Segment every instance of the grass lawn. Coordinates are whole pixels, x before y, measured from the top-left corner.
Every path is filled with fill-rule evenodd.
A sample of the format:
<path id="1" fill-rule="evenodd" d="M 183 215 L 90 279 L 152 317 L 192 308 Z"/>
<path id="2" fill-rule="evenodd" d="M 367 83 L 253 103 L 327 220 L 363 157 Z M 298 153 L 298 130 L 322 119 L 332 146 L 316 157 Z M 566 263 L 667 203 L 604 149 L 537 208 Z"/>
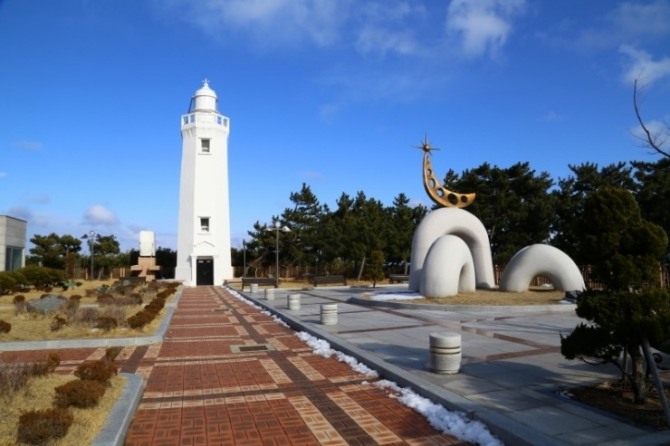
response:
<path id="1" fill-rule="evenodd" d="M 0 395 L 0 446 L 17 446 L 22 444 L 17 441 L 18 420 L 22 413 L 30 411 L 51 408 L 55 394 L 55 387 L 77 379 L 76 377 L 53 374 L 47 376 L 31 378 L 25 387 L 12 394 Z M 96 407 L 84 409 L 71 408 L 74 418 L 74 422 L 70 427 L 66 436 L 56 441 L 48 442 L 49 446 L 84 445 L 91 444 L 107 420 L 108 415 L 121 394 L 126 380 L 123 376 L 115 376 L 110 381 L 110 385 Z"/>

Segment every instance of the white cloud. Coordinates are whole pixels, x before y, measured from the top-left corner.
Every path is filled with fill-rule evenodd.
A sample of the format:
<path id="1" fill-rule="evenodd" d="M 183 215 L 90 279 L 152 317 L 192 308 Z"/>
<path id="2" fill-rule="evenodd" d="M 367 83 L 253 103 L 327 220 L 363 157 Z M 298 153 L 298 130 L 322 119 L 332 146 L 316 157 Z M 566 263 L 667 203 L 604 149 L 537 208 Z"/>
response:
<path id="1" fill-rule="evenodd" d="M 172 5 L 179 15 L 212 35 L 221 38 L 228 33 L 242 32 L 247 37 L 251 37 L 262 46 L 275 47 L 281 45 L 299 43 L 305 40 L 321 46 L 333 43 L 337 38 L 340 25 L 346 18 L 346 6 L 349 2 L 337 0 L 211 0 L 200 2 L 194 2 L 182 0 L 173 0 Z"/>
<path id="2" fill-rule="evenodd" d="M 356 12 L 360 26 L 355 32 L 355 49 L 364 54 L 376 53 L 380 54 L 393 53 L 404 55 L 412 55 L 422 52 L 421 45 L 415 33 L 427 15 L 425 7 L 401 1 L 397 2 L 386 1 L 382 3 L 373 2 L 363 3 Z"/>
<path id="3" fill-rule="evenodd" d="M 90 225 L 95 226 L 104 225 L 109 226 L 113 226 L 118 225 L 119 221 L 116 215 L 111 211 L 104 206 L 99 204 L 94 204 L 87 209 L 84 214 L 84 223 Z"/>
<path id="4" fill-rule="evenodd" d="M 618 5 L 614 10 L 609 13 L 608 18 L 616 30 L 619 36 L 623 35 L 629 38 L 636 36 L 659 36 L 670 34 L 670 6 L 670 2 L 659 0 L 651 3 L 639 3 L 625 2 Z"/>
<path id="5" fill-rule="evenodd" d="M 558 122 L 566 120 L 563 116 L 556 112 L 552 110 L 547 111 L 544 115 L 540 116 L 539 120 L 543 122 Z"/>
<path id="6" fill-rule="evenodd" d="M 38 151 L 42 149 L 43 145 L 42 143 L 37 141 L 21 140 L 11 141 L 11 146 L 18 149 L 22 150 L 31 151 Z"/>
<path id="7" fill-rule="evenodd" d="M 623 81 L 631 85 L 636 80 L 643 85 L 647 85 L 666 77 L 670 76 L 670 57 L 664 57 L 654 61 L 652 55 L 645 51 L 641 50 L 629 45 L 622 45 L 619 50 L 623 54 L 629 57 L 629 63 L 623 74 Z"/>
<path id="8" fill-rule="evenodd" d="M 474 57 L 483 55 L 487 53 L 495 55 L 506 42 L 513 29 L 512 19 L 522 13 L 525 8 L 525 0 L 454 0 L 449 4 L 446 23 L 446 30 L 449 36 L 457 41 L 462 51 L 468 56 Z"/>

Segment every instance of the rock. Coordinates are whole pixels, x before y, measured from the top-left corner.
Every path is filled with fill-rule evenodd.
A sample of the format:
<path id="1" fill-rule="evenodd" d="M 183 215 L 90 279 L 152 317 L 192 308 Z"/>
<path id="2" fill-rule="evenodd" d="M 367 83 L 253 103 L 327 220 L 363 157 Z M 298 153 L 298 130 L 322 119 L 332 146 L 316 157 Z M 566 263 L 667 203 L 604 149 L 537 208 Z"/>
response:
<path id="1" fill-rule="evenodd" d="M 67 299 L 56 295 L 49 295 L 45 297 L 40 299 L 34 299 L 27 302 L 27 307 L 28 311 L 37 313 L 42 314 L 49 314 L 57 311 L 67 303 Z"/>

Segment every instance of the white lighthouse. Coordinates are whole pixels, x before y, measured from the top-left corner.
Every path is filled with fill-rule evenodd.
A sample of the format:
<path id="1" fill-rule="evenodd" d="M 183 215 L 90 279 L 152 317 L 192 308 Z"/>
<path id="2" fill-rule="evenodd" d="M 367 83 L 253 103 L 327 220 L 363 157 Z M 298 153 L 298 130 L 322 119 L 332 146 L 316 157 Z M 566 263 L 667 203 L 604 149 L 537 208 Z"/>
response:
<path id="1" fill-rule="evenodd" d="M 228 171 L 228 153 L 229 119 L 218 112 L 217 107 L 218 97 L 205 80 L 202 87 L 194 93 L 188 113 L 181 118 L 182 149 L 179 206 L 177 265 L 175 275 L 176 280 L 181 280 L 186 286 L 205 285 L 221 285 L 224 280 L 232 278 L 229 200 Z"/>

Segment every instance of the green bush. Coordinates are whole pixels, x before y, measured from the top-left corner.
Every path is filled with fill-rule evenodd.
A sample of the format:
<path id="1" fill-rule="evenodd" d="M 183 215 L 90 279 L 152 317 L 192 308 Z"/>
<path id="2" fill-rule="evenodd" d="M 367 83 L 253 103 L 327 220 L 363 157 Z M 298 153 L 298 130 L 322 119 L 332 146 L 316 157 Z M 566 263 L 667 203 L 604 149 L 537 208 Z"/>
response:
<path id="1" fill-rule="evenodd" d="M 29 265 L 19 270 L 19 273 L 24 276 L 28 285 L 32 285 L 37 289 L 45 290 L 59 284 L 66 279 L 64 271 L 33 265 Z"/>
<path id="2" fill-rule="evenodd" d="M 82 380 L 91 380 L 105 383 L 117 373 L 117 369 L 115 365 L 109 362 L 102 360 L 97 360 L 95 361 L 90 361 L 80 364 L 76 369 L 74 374 Z"/>
<path id="3" fill-rule="evenodd" d="M 6 294 L 13 290 L 16 285 L 16 280 L 10 272 L 1 271 L 0 274 L 0 294 Z"/>
<path id="4" fill-rule="evenodd" d="M 74 419 L 72 414 L 68 409 L 56 408 L 28 412 L 21 415 L 19 419 L 17 438 L 19 442 L 31 444 L 42 444 L 52 439 L 62 438 L 66 435 L 68 430 Z"/>
<path id="5" fill-rule="evenodd" d="M 11 325 L 10 323 L 3 320 L 0 320 L 0 333 L 9 333 L 11 329 Z"/>
<path id="6" fill-rule="evenodd" d="M 55 388 L 56 396 L 55 394 L 54 405 L 61 408 L 71 407 L 84 408 L 88 408 L 96 406 L 104 394 L 106 389 L 105 384 L 92 380 L 74 380 Z"/>

